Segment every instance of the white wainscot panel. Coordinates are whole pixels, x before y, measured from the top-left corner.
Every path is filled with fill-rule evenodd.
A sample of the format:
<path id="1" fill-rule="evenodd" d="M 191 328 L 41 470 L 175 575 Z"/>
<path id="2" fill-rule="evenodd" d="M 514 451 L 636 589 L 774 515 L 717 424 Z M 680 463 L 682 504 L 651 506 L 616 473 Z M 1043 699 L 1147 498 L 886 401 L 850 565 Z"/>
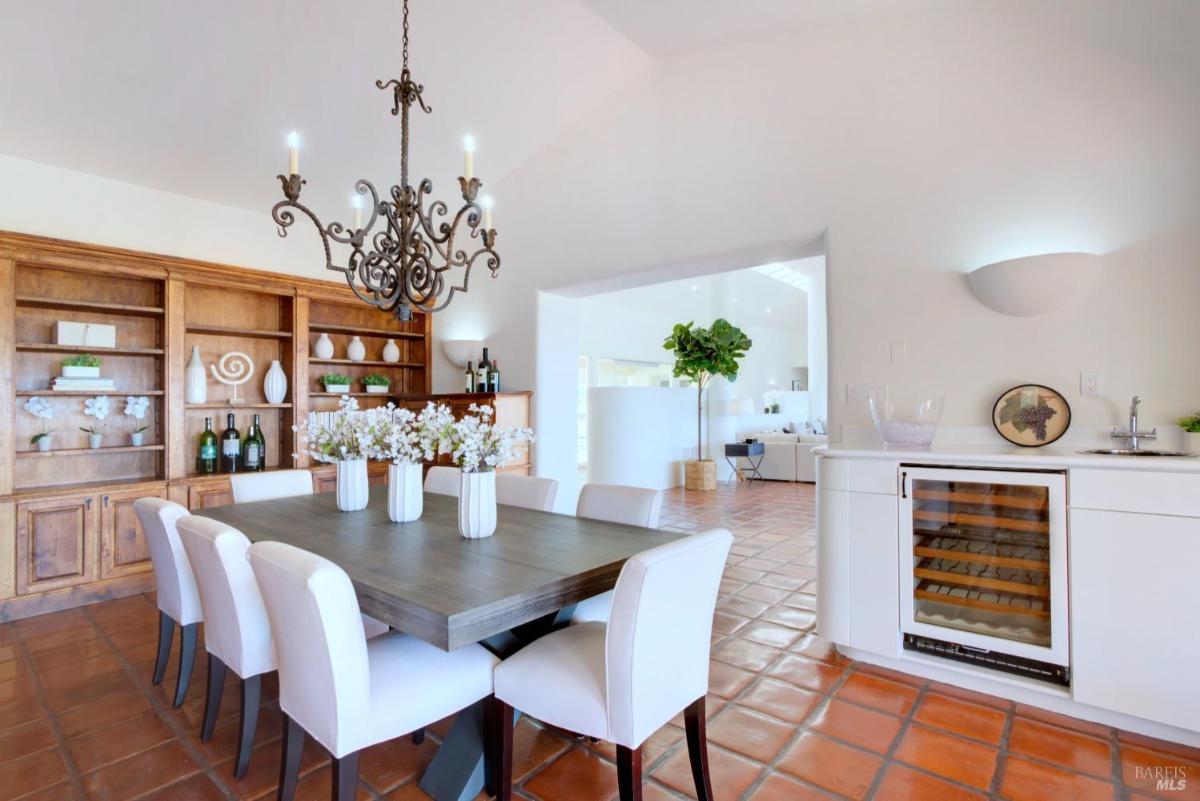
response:
<path id="1" fill-rule="evenodd" d="M 864 493 L 847 493 L 849 497 L 850 623 L 850 643 L 853 647 L 894 658 L 899 652 L 898 503 L 896 496 Z"/>

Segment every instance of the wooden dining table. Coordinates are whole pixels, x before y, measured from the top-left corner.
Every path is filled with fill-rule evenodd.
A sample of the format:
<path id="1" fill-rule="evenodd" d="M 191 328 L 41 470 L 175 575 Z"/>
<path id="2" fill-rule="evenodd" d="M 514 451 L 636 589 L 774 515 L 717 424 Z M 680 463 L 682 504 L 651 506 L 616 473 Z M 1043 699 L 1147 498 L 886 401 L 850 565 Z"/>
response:
<path id="1" fill-rule="evenodd" d="M 456 497 L 425 493 L 422 517 L 400 525 L 388 520 L 386 486 L 372 487 L 368 508 L 355 512 L 339 512 L 334 492 L 203 509 L 200 514 L 239 529 L 252 541 L 279 541 L 316 553 L 345 569 L 356 591 L 361 610 L 398 630 L 448 650 L 480 641 L 503 658 L 536 637 L 566 623 L 572 605 L 613 588 L 625 560 L 641 551 L 682 538 L 683 534 L 500 505 L 494 536 L 467 540 L 458 533 Z M 476 796 L 483 785 L 482 706 L 477 704 L 460 714 L 420 782 L 421 789 L 439 801 L 465 801 Z"/>

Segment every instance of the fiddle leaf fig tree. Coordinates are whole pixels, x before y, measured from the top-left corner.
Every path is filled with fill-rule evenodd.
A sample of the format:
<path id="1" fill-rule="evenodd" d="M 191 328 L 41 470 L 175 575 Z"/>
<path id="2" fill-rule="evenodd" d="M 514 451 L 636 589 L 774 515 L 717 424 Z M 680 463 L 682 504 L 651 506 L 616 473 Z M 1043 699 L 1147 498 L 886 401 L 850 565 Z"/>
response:
<path id="1" fill-rule="evenodd" d="M 716 319 L 710 328 L 695 327 L 693 322 L 675 325 L 671 334 L 664 340 L 664 348 L 673 352 L 675 359 L 673 376 L 691 378 L 697 386 L 697 460 L 702 459 L 702 394 L 709 380 L 717 374 L 732 382 L 738 377 L 739 363 L 753 344 L 742 330 L 723 319 Z"/>

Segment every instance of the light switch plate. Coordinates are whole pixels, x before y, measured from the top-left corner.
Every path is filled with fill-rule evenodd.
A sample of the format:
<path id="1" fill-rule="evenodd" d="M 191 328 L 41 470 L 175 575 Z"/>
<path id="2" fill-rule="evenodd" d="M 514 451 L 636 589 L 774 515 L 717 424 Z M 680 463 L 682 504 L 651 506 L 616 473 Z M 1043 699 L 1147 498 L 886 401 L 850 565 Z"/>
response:
<path id="1" fill-rule="evenodd" d="M 1084 371 L 1080 373 L 1080 394 L 1085 397 L 1098 396 L 1100 393 L 1100 386 L 1101 374 L 1097 371 Z"/>

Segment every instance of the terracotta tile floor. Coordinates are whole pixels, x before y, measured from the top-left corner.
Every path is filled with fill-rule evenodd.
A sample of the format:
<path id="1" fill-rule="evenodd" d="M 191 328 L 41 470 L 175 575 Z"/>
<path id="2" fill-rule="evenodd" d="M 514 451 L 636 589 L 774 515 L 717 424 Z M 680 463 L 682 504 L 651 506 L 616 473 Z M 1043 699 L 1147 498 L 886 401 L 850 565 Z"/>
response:
<path id="1" fill-rule="evenodd" d="M 815 598 L 814 491 L 810 485 L 770 484 L 706 494 L 671 492 L 664 505 L 663 526 L 689 532 L 723 524 L 737 534 L 715 618 L 709 706 L 710 758 L 718 801 L 801 801 L 839 799 L 965 801 L 980 799 L 1059 801 L 1102 799 L 1186 801 L 1200 800 L 1200 752 L 992 698 L 879 670 L 844 659 L 811 633 Z M 230 777 L 237 709 L 236 687 L 230 684 L 223 703 L 223 720 L 212 743 L 198 743 L 205 674 L 201 657 L 184 708 L 174 712 L 165 701 L 173 676 L 157 689 L 149 684 L 156 631 L 152 600 L 138 596 L 0 626 L 0 799 L 63 799 L 186 801 L 273 798 L 278 768 L 279 714 L 272 703 L 264 711 L 249 775 L 239 782 Z M 518 797 L 539 801 L 608 801 L 617 795 L 612 746 L 587 743 L 524 719 L 517 732 L 514 776 L 518 777 Z M 362 758 L 360 799 L 426 799 L 415 783 L 449 725 L 439 723 L 421 747 L 404 739 L 372 749 Z M 645 747 L 647 801 L 693 797 L 680 719 L 653 735 Z M 327 799 L 330 772 L 326 754 L 310 746 L 298 798 Z M 1187 779 L 1186 790 L 1158 791 L 1137 769 L 1171 767 Z"/>

